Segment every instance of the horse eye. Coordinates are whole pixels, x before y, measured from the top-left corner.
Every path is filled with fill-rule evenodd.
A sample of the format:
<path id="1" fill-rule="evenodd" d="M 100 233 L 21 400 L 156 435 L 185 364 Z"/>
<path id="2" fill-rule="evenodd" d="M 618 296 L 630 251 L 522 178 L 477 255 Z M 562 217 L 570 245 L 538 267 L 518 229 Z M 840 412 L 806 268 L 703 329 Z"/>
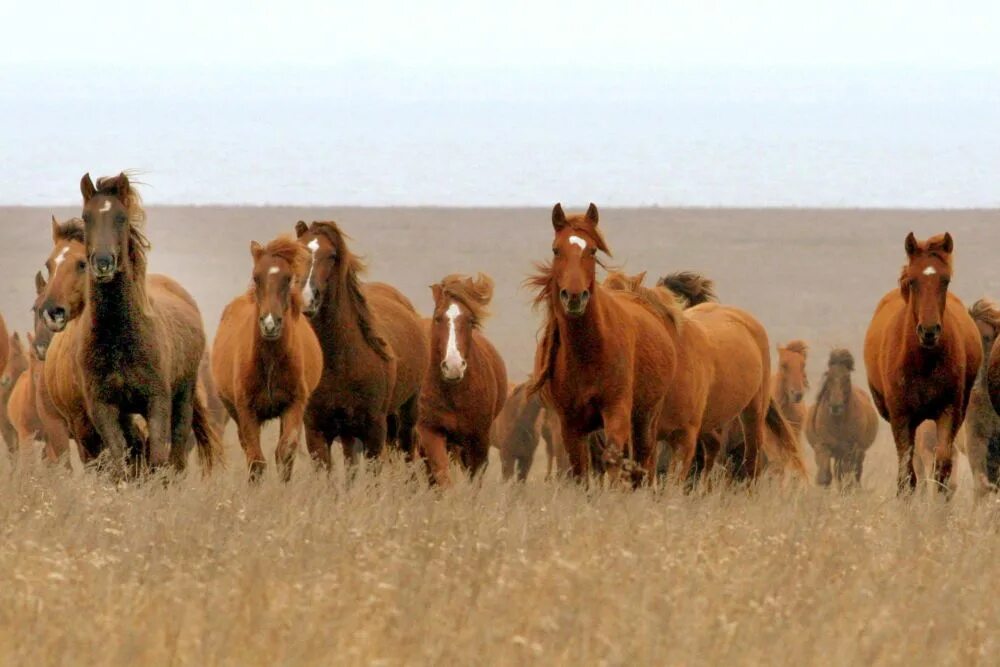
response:
<path id="1" fill-rule="evenodd" d="M 596 256 L 597 250 L 596 248 L 592 248 L 591 250 L 590 248 L 589 254 L 592 256 Z"/>
<path id="2" fill-rule="evenodd" d="M 115 218 L 115 222 L 119 224 L 123 224 L 127 222 L 127 218 L 125 214 L 121 213 L 119 213 Z"/>
<path id="3" fill-rule="evenodd" d="M 86 262 L 83 260 L 78 260 L 77 265 L 77 270 L 78 272 L 82 272 L 86 270 Z"/>
<path id="4" fill-rule="evenodd" d="M 552 251 L 554 256 L 558 256 L 559 255 L 559 251 L 558 248 L 552 248 Z"/>

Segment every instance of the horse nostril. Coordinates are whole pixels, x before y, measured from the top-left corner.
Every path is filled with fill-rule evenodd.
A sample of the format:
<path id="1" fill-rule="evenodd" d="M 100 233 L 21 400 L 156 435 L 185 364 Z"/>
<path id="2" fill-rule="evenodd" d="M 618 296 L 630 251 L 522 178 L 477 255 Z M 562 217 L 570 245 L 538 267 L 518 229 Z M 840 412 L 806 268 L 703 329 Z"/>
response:
<path id="1" fill-rule="evenodd" d="M 464 359 L 461 363 L 461 370 L 464 372 L 466 370 L 468 365 L 466 361 Z"/>
<path id="2" fill-rule="evenodd" d="M 580 298 L 584 301 L 588 300 L 590 296 L 590 294 L 589 290 L 585 290 L 581 293 Z"/>
<path id="3" fill-rule="evenodd" d="M 559 293 L 560 299 L 566 302 L 569 298 L 569 294 L 567 290 L 565 289 L 561 289 Z"/>

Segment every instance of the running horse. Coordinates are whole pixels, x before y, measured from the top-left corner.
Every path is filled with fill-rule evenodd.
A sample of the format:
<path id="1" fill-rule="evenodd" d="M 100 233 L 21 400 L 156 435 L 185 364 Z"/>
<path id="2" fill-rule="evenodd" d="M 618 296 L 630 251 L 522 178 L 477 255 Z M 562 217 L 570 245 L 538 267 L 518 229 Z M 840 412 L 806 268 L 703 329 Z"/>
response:
<path id="1" fill-rule="evenodd" d="M 0 431 L 10 454 L 14 456 L 18 448 L 19 439 L 17 429 L 13 417 L 10 413 L 9 402 L 16 386 L 20 379 L 29 367 L 29 360 L 18 332 L 14 332 L 6 339 L 8 351 L 4 368 L 0 377 Z"/>
<path id="2" fill-rule="evenodd" d="M 78 442 L 83 437 L 87 451 L 106 449 L 110 455 L 109 467 L 114 475 L 120 475 L 126 453 L 157 468 L 171 461 L 178 470 L 184 467 L 189 437 L 193 431 L 204 470 L 209 472 L 216 457 L 217 443 L 204 402 L 197 389 L 197 372 L 206 345 L 200 314 L 192 298 L 179 285 L 165 277 L 147 282 L 146 267 L 149 244 L 141 228 L 146 217 L 138 194 L 123 171 L 118 176 L 99 179 L 96 186 L 87 173 L 82 178 L 86 287 L 84 309 L 51 344 L 45 376 L 55 403 L 59 392 L 67 421 L 76 426 Z M 139 435 L 133 416 L 141 416 L 147 424 L 148 436 Z"/>
<path id="3" fill-rule="evenodd" d="M 778 405 L 782 415 L 788 423 L 796 439 L 800 438 L 807 411 L 804 398 L 809 385 L 806 369 L 808 346 L 804 341 L 795 339 L 783 345 L 777 345 L 778 359 L 778 366 L 772 381 L 772 393 Z"/>
<path id="4" fill-rule="evenodd" d="M 236 424 L 252 480 L 257 480 L 266 466 L 260 443 L 261 424 L 271 419 L 280 418 L 280 432 L 275 458 L 282 480 L 290 479 L 295 452 L 300 438 L 306 404 L 322 374 L 322 352 L 315 333 L 302 313 L 301 285 L 310 253 L 292 238 L 280 237 L 264 245 L 252 241 L 250 248 L 253 264 L 251 288 L 247 293 L 234 299 L 223 312 L 212 350 L 213 377 L 223 404 Z"/>
<path id="5" fill-rule="evenodd" d="M 830 352 L 827 371 L 824 376 L 814 405 L 809 408 L 806 420 L 806 438 L 814 450 L 817 467 L 816 481 L 819 486 L 829 486 L 835 477 L 839 486 L 850 483 L 860 484 L 866 452 L 874 443 L 878 430 L 878 416 L 867 393 L 853 384 L 851 376 L 855 366 L 853 356 L 847 349 L 836 349 Z"/>
<path id="6" fill-rule="evenodd" d="M 449 450 L 455 453 L 471 475 L 475 476 L 487 462 L 492 424 L 504 405 L 507 391 L 507 377 L 504 363 L 496 349 L 480 330 L 493 292 L 493 280 L 481 273 L 475 278 L 452 274 L 431 286 L 435 305 L 430 332 L 430 359 L 420 393 L 418 426 L 419 446 L 425 458 L 433 482 L 444 487 L 450 485 Z"/>
<path id="7" fill-rule="evenodd" d="M 395 288 L 383 283 L 361 283 L 364 263 L 348 249 L 346 236 L 334 222 L 313 222 L 310 226 L 300 220 L 295 227 L 298 240 L 309 252 L 308 268 L 302 287 L 303 309 L 315 331 L 323 351 L 323 374 L 307 405 L 304 419 L 308 449 L 313 460 L 329 471 L 331 464 L 330 448 L 333 440 L 339 438 L 347 460 L 356 461 L 355 439 L 360 439 L 366 456 L 374 458 L 381 453 L 386 440 L 397 440 L 402 450 L 412 456 L 420 387 L 429 359 L 428 331 L 410 301 Z"/>
<path id="8" fill-rule="evenodd" d="M 897 484 L 900 493 L 912 491 L 916 485 L 913 457 L 916 429 L 925 420 L 935 421 L 937 438 L 934 471 L 938 488 L 947 493 L 953 469 L 955 437 L 964 420 L 983 354 L 979 331 L 960 300 L 948 291 L 953 272 L 953 239 L 948 232 L 919 242 L 912 232 L 904 239 L 907 262 L 902 268 L 898 287 L 884 296 L 877 306 L 865 338 L 864 355 L 869 385 L 878 413 L 889 422 L 896 445 L 898 460 Z"/>
<path id="9" fill-rule="evenodd" d="M 574 478 L 584 479 L 591 469 L 588 435 L 603 428 L 606 443 L 600 459 L 613 478 L 630 469 L 652 480 L 656 459 L 655 429 L 677 362 L 677 354 L 667 330 L 663 314 L 633 294 L 606 288 L 596 281 L 597 253 L 612 254 L 598 226 L 598 209 L 592 202 L 584 214 L 566 215 L 560 203 L 554 206 L 551 219 L 554 232 L 551 263 L 538 266 L 539 272 L 526 282 L 537 289 L 535 305 L 544 309 L 546 316 L 543 334 L 536 352 L 533 392 L 541 392 L 545 403 L 556 412 Z"/>

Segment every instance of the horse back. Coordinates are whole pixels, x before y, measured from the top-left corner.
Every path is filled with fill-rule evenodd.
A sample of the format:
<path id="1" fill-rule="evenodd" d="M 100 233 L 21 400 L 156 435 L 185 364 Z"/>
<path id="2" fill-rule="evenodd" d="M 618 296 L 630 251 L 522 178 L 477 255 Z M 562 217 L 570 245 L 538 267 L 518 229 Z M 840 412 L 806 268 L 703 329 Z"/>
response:
<path id="1" fill-rule="evenodd" d="M 167 375 L 166 382 L 172 387 L 179 382 L 196 382 L 198 371 L 206 346 L 204 330 L 200 312 L 192 297 L 175 281 L 165 276 L 154 275 L 147 283 L 151 314 L 154 321 L 155 340 L 150 343 L 160 350 Z"/>

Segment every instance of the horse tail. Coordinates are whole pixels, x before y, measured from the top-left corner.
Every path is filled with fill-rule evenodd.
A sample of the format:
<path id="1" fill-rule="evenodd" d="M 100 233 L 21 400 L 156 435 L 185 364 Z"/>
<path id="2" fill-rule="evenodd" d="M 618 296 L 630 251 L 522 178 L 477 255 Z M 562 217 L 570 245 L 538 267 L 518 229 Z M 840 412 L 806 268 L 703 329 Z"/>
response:
<path id="1" fill-rule="evenodd" d="M 806 468 L 795 436 L 787 422 L 781 414 L 776 402 L 772 397 L 769 402 L 765 418 L 765 426 L 773 438 L 765 437 L 763 444 L 767 458 L 772 462 L 781 464 L 786 469 L 791 469 L 795 474 L 803 479 L 807 478 Z"/>
<path id="2" fill-rule="evenodd" d="M 224 459 L 222 452 L 221 441 L 213 426 L 211 416 L 206 404 L 203 392 L 199 389 L 193 398 L 193 413 L 192 428 L 195 439 L 198 456 L 204 474 L 209 475 L 217 464 L 224 467 Z"/>
<path id="3" fill-rule="evenodd" d="M 718 300 L 715 290 L 714 281 L 692 271 L 682 271 L 669 274 L 660 278 L 656 285 L 666 288 L 678 296 L 683 303 L 683 308 L 688 308 L 708 302 L 717 302 Z"/>

